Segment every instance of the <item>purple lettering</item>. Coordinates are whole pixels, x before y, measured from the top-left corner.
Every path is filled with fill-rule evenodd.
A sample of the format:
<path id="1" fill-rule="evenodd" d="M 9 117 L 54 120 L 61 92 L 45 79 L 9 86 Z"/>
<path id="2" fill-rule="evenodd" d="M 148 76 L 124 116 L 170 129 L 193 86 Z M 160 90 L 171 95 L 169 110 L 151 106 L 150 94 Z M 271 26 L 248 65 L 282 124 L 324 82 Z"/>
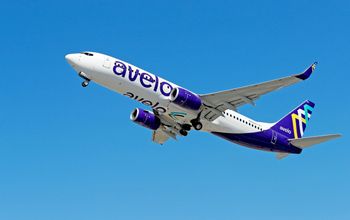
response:
<path id="1" fill-rule="evenodd" d="M 126 69 L 126 68 L 125 64 L 119 61 L 116 61 L 113 68 L 113 72 L 117 75 L 124 77 L 125 77 Z"/>
<path id="2" fill-rule="evenodd" d="M 173 89 L 172 87 L 168 82 L 164 81 L 161 83 L 160 84 L 160 89 L 161 93 L 165 96 L 169 96 L 171 92 Z"/>
<path id="3" fill-rule="evenodd" d="M 132 66 L 128 66 L 129 76 L 129 80 L 131 81 L 135 81 L 137 77 L 139 75 L 139 71 L 140 70 L 136 69 L 134 76 L 132 76 L 133 72 L 134 72 L 132 68 L 130 67 Z"/>
<path id="4" fill-rule="evenodd" d="M 159 81 L 159 79 L 156 75 L 155 77 L 155 81 L 154 92 L 157 92 Z"/>
<path id="5" fill-rule="evenodd" d="M 146 73 L 142 73 L 140 76 L 140 81 L 143 87 L 148 88 L 149 88 L 153 85 L 149 84 L 152 83 L 155 81 L 150 74 Z"/>
<path id="6" fill-rule="evenodd" d="M 150 74 L 145 72 L 140 74 L 140 70 L 136 68 L 135 67 L 135 71 L 130 65 L 126 66 L 123 62 L 117 61 L 116 60 L 113 68 L 113 72 L 117 75 L 120 76 L 125 77 L 127 70 L 128 72 L 128 78 L 131 82 L 135 82 L 138 76 L 140 76 L 140 84 L 145 88 L 151 88 L 154 83 L 153 92 L 157 92 L 159 87 L 161 94 L 165 96 L 169 96 L 173 88 L 169 82 L 165 81 L 160 82 L 159 78 L 157 76 L 153 76 Z M 134 95 L 132 98 L 137 99 L 139 97 Z M 130 93 L 125 95 L 131 97 Z"/>

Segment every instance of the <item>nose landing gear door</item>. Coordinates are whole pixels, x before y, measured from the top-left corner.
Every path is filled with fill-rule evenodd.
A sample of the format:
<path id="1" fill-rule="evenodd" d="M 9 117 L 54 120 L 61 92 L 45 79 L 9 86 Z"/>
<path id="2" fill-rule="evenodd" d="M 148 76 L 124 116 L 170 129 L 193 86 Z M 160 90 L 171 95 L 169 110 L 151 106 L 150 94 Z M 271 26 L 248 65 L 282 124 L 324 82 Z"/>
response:
<path id="1" fill-rule="evenodd" d="M 109 57 L 105 57 L 105 59 L 103 63 L 103 67 L 109 69 L 110 69 L 111 65 L 111 61 Z"/>
<path id="2" fill-rule="evenodd" d="M 272 144 L 276 144 L 277 140 L 277 133 L 276 132 L 272 130 L 272 137 L 271 142 Z"/>

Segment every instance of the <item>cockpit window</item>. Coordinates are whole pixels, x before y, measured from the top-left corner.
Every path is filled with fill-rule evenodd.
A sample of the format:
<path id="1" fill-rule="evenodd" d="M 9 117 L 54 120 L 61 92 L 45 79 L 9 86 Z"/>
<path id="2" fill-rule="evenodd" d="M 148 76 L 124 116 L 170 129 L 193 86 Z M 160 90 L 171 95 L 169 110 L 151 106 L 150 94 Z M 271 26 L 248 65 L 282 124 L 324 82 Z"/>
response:
<path id="1" fill-rule="evenodd" d="M 93 54 L 88 52 L 84 52 L 80 53 L 88 56 L 93 56 Z"/>

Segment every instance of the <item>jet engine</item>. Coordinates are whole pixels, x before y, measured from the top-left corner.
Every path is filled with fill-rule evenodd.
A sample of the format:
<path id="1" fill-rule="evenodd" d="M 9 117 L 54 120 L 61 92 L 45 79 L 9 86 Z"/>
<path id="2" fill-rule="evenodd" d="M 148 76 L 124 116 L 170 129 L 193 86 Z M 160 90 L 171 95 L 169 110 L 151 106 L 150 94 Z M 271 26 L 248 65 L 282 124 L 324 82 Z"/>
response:
<path id="1" fill-rule="evenodd" d="M 186 109 L 192 110 L 196 111 L 199 110 L 202 104 L 202 101 L 199 96 L 189 91 L 182 88 L 174 88 L 171 93 L 170 96 L 170 100 L 174 103 Z"/>
<path id="2" fill-rule="evenodd" d="M 130 119 L 134 122 L 142 126 L 153 130 L 157 130 L 160 127 L 161 123 L 160 119 L 157 116 L 150 112 L 139 108 L 137 108 L 133 110 L 130 116 Z"/>

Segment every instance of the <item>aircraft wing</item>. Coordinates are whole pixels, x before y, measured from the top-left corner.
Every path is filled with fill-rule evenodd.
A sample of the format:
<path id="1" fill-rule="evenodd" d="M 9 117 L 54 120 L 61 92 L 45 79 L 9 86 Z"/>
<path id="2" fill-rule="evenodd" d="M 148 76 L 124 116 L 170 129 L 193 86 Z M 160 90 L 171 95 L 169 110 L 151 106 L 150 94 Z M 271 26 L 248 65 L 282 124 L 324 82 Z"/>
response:
<path id="1" fill-rule="evenodd" d="M 163 144 L 171 137 L 161 129 L 159 129 L 154 131 L 153 132 L 152 139 L 154 142 L 162 145 Z"/>
<path id="2" fill-rule="evenodd" d="M 250 104 L 255 105 L 254 101 L 257 100 L 260 96 L 279 89 L 296 83 L 304 80 L 308 79 L 314 70 L 318 62 L 315 62 L 304 71 L 304 72 L 290 76 L 278 79 L 257 84 L 229 90 L 223 91 L 207 94 L 200 95 L 200 97 L 204 103 L 205 107 L 202 113 L 202 117 L 210 121 L 214 120 L 221 115 L 226 109 L 230 109 L 235 110 L 239 107 L 245 104 Z"/>
<path id="3" fill-rule="evenodd" d="M 176 122 L 165 115 L 161 114 L 160 114 L 155 110 L 153 108 L 153 112 L 161 121 L 161 125 L 157 130 L 153 131 L 152 137 L 152 141 L 154 142 L 162 145 L 163 144 L 170 138 L 177 139 L 176 136 L 179 135 L 179 131 L 180 127 L 179 126 Z"/>

